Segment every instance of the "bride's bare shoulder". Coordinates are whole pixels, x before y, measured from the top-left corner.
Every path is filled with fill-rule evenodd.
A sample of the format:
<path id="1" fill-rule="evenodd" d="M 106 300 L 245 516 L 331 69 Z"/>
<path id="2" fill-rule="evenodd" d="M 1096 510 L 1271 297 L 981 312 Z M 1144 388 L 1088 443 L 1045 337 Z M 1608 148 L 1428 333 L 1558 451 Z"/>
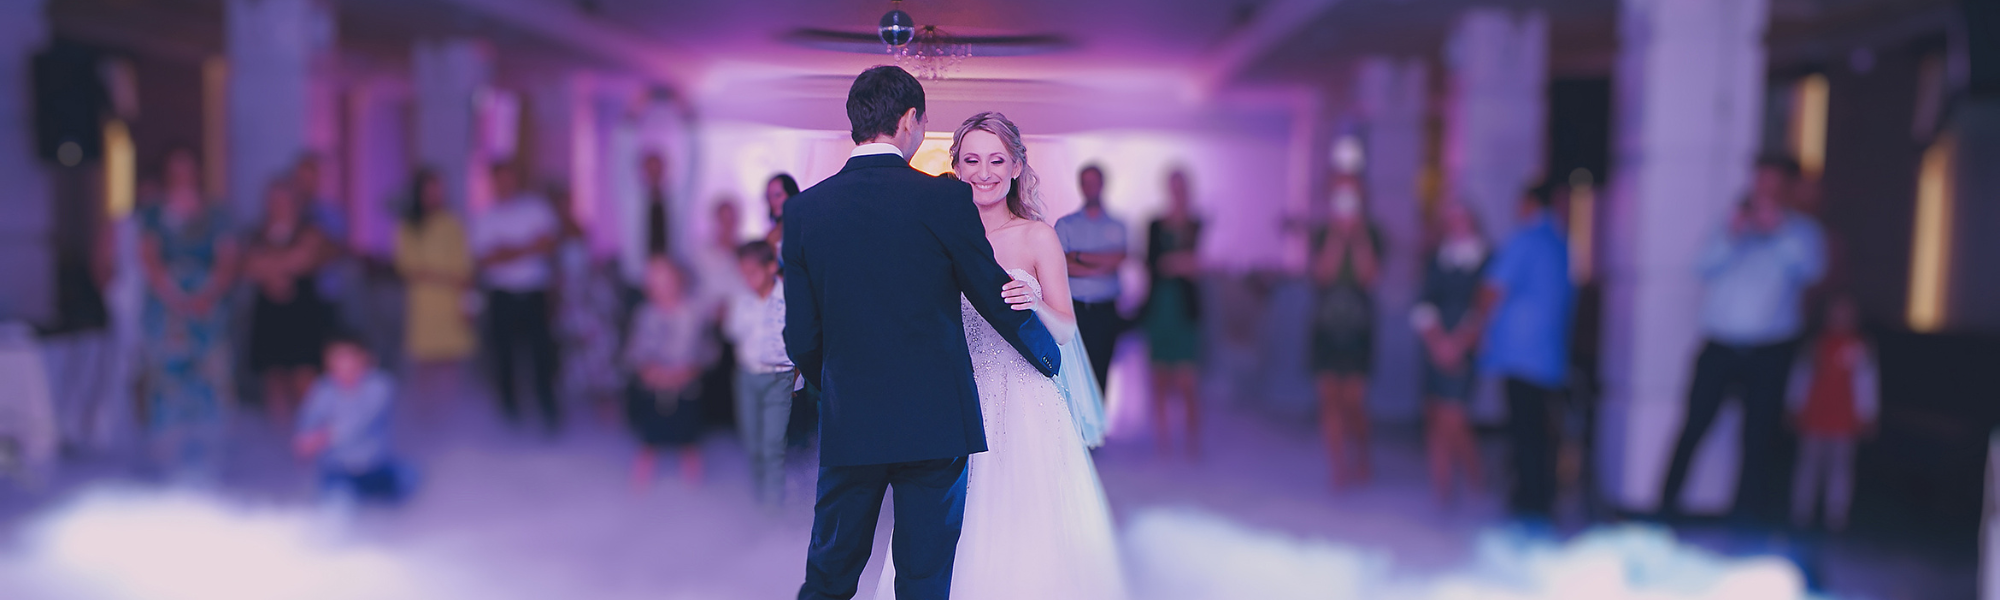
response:
<path id="1" fill-rule="evenodd" d="M 1041 220 L 1021 219 L 1015 233 L 1022 241 L 1034 246 L 1053 244 L 1056 248 L 1060 248 L 1060 241 L 1054 228 L 1049 224 Z"/>

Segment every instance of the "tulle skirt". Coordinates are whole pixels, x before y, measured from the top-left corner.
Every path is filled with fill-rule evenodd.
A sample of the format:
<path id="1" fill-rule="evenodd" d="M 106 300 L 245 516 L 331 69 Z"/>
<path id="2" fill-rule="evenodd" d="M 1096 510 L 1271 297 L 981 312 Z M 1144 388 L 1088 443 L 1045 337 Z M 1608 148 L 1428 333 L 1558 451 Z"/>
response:
<path id="1" fill-rule="evenodd" d="M 966 504 L 954 569 L 951 597 L 955 600 L 1005 599 L 1125 600 L 1127 593 L 1109 510 L 1090 456 L 1063 397 L 1052 379 L 1042 376 L 1008 347 L 988 350 L 984 357 L 976 339 L 973 358 L 990 450 L 969 458 Z M 893 599 L 893 558 L 887 558 L 876 596 L 877 600 Z"/>

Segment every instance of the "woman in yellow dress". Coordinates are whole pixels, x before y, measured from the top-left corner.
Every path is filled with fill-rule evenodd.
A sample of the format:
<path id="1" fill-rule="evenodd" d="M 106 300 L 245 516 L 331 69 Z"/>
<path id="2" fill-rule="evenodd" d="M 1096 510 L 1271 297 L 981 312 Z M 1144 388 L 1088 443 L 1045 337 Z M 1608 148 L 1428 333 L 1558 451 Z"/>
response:
<path id="1" fill-rule="evenodd" d="M 446 205 L 441 181 L 435 172 L 425 169 L 416 174 L 413 185 L 413 196 L 398 232 L 394 266 L 405 282 L 407 291 L 406 349 L 413 365 L 461 362 L 474 352 L 476 339 L 464 305 L 465 293 L 472 282 L 473 266 L 463 225 Z"/>

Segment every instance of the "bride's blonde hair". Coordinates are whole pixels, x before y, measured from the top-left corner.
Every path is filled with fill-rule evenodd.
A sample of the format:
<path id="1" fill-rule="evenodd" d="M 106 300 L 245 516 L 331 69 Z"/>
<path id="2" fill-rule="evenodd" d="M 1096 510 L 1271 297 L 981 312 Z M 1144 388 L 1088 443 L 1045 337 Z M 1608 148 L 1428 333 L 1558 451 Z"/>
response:
<path id="1" fill-rule="evenodd" d="M 965 136 L 975 130 L 984 131 L 994 134 L 1004 145 L 1015 162 L 1021 166 L 1021 173 L 1011 182 L 1006 200 L 1009 211 L 1017 217 L 1032 220 L 1043 220 L 1043 203 L 1039 191 L 1039 179 L 1027 158 L 1027 150 L 1017 126 L 1002 113 L 988 111 L 973 115 L 959 126 L 953 136 L 950 152 L 954 172 L 959 164 L 961 146 Z"/>

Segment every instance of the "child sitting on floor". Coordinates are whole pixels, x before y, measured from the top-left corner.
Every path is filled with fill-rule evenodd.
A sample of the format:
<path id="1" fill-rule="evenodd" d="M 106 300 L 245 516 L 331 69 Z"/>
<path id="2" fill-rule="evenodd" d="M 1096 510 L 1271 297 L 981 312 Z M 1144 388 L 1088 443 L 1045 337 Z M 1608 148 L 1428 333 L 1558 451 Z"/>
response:
<path id="1" fill-rule="evenodd" d="M 353 334 L 341 333 L 331 336 L 324 348 L 324 374 L 311 386 L 298 419 L 295 450 L 303 458 L 318 462 L 320 488 L 328 499 L 345 501 L 360 500 L 395 502 L 404 498 L 411 489 L 410 473 L 391 453 L 391 416 L 396 388 L 387 374 L 376 368 L 366 347 Z"/>

